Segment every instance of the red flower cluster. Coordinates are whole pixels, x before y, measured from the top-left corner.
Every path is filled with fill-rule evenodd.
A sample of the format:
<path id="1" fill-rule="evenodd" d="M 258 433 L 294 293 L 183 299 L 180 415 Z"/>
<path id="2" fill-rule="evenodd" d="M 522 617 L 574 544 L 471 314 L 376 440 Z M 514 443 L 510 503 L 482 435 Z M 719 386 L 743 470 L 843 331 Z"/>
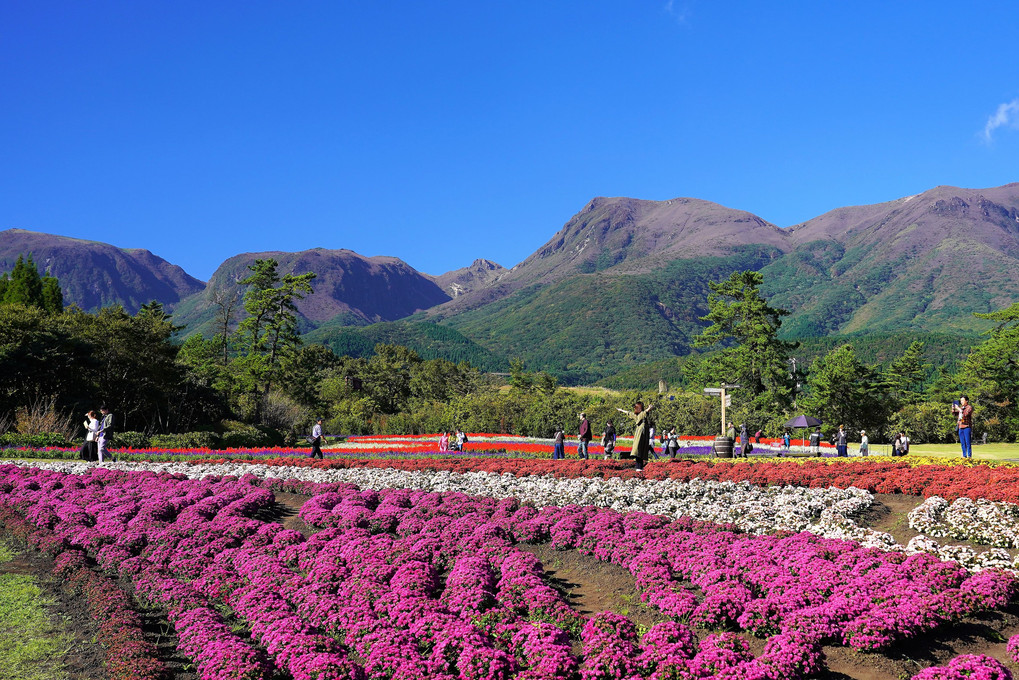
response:
<path id="1" fill-rule="evenodd" d="M 860 459 L 738 462 L 726 460 L 650 462 L 643 470 L 643 478 L 690 480 L 696 478 L 721 481 L 747 481 L 760 486 L 787 485 L 817 488 L 854 486 L 876 493 L 940 496 L 950 500 L 966 497 L 1019 503 L 1019 467 L 982 465 L 913 465 L 899 461 L 880 462 Z M 257 462 L 274 466 L 308 467 L 318 469 L 345 469 L 359 467 L 434 471 L 510 473 L 517 476 L 548 475 L 561 478 L 600 477 L 633 477 L 636 473 L 631 461 L 564 460 L 497 458 L 439 458 L 355 460 L 345 459 L 267 458 Z M 228 463 L 226 459 L 207 458 L 195 460 L 189 463 Z"/>

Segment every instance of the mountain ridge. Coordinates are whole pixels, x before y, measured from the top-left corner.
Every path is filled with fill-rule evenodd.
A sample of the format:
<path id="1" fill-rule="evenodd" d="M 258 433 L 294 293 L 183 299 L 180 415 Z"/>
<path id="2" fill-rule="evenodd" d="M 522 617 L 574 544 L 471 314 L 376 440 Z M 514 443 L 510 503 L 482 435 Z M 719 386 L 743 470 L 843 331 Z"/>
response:
<path id="1" fill-rule="evenodd" d="M 373 340 L 413 338 L 425 348 L 455 347 L 457 353 L 488 351 L 495 362 L 514 355 L 577 380 L 597 380 L 619 369 L 686 353 L 701 324 L 709 284 L 740 268 L 759 269 L 765 276 L 764 292 L 773 305 L 791 310 L 782 327 L 785 337 L 845 336 L 880 332 L 940 332 L 970 335 L 987 327 L 972 314 L 1003 308 L 1019 297 L 1019 182 L 987 189 L 965 189 L 946 185 L 882 203 L 837 208 L 785 229 L 748 212 L 693 198 L 652 201 L 622 197 L 595 197 L 525 259 L 508 269 L 482 258 L 465 267 L 438 275 L 423 274 L 396 257 L 365 257 L 347 249 L 239 254 L 227 259 L 201 290 L 172 304 L 176 321 L 189 323 L 189 331 L 209 332 L 213 297 L 218 291 L 241 291 L 237 282 L 256 257 L 276 257 L 283 272 L 316 271 L 315 294 L 298 304 L 303 330 L 326 326 L 316 337 L 345 332 L 339 345 L 364 347 Z M 155 267 L 162 261 L 145 251 L 118 249 L 123 257 Z M 438 323 L 457 332 L 440 338 L 440 331 L 418 322 Z M 368 330 L 352 334 L 339 329 L 358 325 Z"/>

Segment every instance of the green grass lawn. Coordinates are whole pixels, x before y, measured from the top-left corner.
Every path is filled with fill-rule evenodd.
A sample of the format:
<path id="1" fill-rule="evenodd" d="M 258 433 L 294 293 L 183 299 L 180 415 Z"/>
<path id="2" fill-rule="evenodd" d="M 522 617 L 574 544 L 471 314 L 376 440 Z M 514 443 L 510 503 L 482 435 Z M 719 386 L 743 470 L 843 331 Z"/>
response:
<path id="1" fill-rule="evenodd" d="M 974 460 L 994 460 L 1019 459 L 1019 444 L 1013 443 L 990 443 L 986 445 L 974 444 L 973 449 Z M 961 458 L 961 445 L 957 444 L 924 444 L 910 445 L 910 455 L 918 455 L 948 457 L 956 457 Z"/>
<path id="2" fill-rule="evenodd" d="M 12 561 L 14 554 L 7 545 L 0 543 L 0 676 L 8 680 L 62 680 L 66 677 L 60 660 L 70 646 L 70 639 L 50 617 L 46 609 L 48 601 L 38 586 L 34 577 L 28 574 L 4 573 L 4 563 Z"/>

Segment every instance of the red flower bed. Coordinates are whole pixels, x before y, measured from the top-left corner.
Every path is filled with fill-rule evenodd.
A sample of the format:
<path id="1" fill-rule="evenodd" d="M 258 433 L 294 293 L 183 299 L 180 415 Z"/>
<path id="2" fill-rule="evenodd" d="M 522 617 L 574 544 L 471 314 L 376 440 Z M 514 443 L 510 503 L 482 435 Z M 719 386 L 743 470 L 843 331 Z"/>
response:
<path id="1" fill-rule="evenodd" d="M 738 462 L 725 460 L 652 462 L 644 468 L 643 478 L 688 480 L 696 478 L 724 481 L 747 481 L 757 485 L 788 485 L 821 488 L 827 487 L 846 488 L 853 486 L 877 493 L 941 496 L 951 501 L 961 496 L 1019 503 L 1019 467 L 982 465 L 911 465 L 905 462 L 881 462 L 852 459 L 848 460 L 770 461 Z M 257 462 L 265 465 L 335 469 L 364 467 L 385 469 L 509 473 L 519 476 L 542 475 L 570 478 L 599 476 L 629 478 L 636 474 L 631 461 L 563 460 L 496 458 L 439 459 L 435 458 L 350 460 L 346 459 L 268 458 Z M 188 462 L 193 464 L 232 462 L 225 459 L 207 458 Z"/>

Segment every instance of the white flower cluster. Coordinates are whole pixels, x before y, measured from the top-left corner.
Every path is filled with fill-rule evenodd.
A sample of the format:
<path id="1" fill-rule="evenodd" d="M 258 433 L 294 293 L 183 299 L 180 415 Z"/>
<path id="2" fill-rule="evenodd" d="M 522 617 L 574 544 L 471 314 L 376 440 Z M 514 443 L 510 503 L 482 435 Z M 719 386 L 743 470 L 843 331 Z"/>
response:
<path id="1" fill-rule="evenodd" d="M 959 498 L 951 503 L 938 496 L 932 496 L 908 514 L 909 527 L 919 532 L 938 537 L 950 537 L 1003 548 L 1019 547 L 1019 506 L 1009 503 L 981 499 Z"/>

